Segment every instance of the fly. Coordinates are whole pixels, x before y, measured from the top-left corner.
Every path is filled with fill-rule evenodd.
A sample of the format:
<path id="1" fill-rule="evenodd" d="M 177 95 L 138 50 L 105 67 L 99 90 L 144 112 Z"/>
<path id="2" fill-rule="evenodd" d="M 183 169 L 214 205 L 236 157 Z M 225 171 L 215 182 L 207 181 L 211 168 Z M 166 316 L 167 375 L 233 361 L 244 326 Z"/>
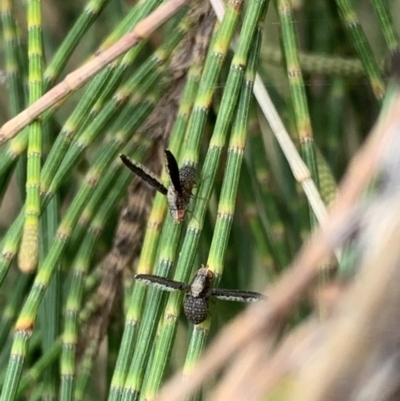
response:
<path id="1" fill-rule="evenodd" d="M 198 324 L 202 322 L 207 318 L 209 309 L 208 302 L 210 297 L 214 296 L 218 299 L 230 301 L 247 302 L 257 301 L 267 299 L 264 295 L 256 292 L 215 288 L 212 288 L 211 283 L 213 276 L 213 272 L 206 267 L 202 267 L 196 272 L 191 284 L 184 283 L 167 279 L 156 275 L 139 274 L 134 277 L 146 285 L 153 285 L 165 291 L 185 291 L 185 296 L 183 306 L 186 317 L 194 324 Z"/>
<path id="2" fill-rule="evenodd" d="M 195 183 L 196 174 L 196 170 L 193 165 L 187 164 L 180 169 L 174 156 L 169 150 L 165 150 L 165 167 L 171 183 L 168 188 L 165 187 L 158 177 L 145 167 L 139 163 L 129 158 L 125 155 L 121 153 L 120 157 L 124 164 L 132 171 L 140 177 L 160 193 L 166 196 L 169 207 L 173 220 L 178 223 L 184 220 L 189 202 L 192 195 L 192 190 Z"/>

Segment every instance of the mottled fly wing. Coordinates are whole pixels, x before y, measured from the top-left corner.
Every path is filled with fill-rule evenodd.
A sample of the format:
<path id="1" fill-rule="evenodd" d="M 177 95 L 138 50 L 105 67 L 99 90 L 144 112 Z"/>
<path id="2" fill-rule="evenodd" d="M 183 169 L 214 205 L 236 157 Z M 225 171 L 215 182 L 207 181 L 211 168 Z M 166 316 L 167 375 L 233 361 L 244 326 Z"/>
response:
<path id="1" fill-rule="evenodd" d="M 256 292 L 236 290 L 223 289 L 217 288 L 212 288 L 210 294 L 210 295 L 214 296 L 219 299 L 224 300 L 230 301 L 245 302 L 252 302 L 267 299 L 264 295 Z"/>
<path id="2" fill-rule="evenodd" d="M 134 279 L 138 280 L 144 284 L 154 286 L 166 291 L 186 290 L 189 286 L 185 283 L 180 282 L 171 280 L 160 276 L 147 274 L 137 274 Z"/>
<path id="3" fill-rule="evenodd" d="M 120 154 L 120 157 L 124 164 L 132 171 L 145 181 L 151 186 L 158 191 L 164 195 L 168 192 L 166 187 L 162 183 L 152 172 L 142 165 L 124 155 L 125 154 Z"/>
<path id="4" fill-rule="evenodd" d="M 176 160 L 172 153 L 168 150 L 165 150 L 166 168 L 172 184 L 176 191 L 182 194 L 182 185 L 181 187 L 179 168 Z"/>

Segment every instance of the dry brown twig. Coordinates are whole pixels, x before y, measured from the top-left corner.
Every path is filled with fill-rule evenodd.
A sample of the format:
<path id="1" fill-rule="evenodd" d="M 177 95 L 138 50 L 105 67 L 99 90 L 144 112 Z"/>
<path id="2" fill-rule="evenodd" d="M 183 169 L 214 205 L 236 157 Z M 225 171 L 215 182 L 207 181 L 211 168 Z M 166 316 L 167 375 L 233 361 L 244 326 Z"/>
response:
<path id="1" fill-rule="evenodd" d="M 13 118 L 5 123 L 0 129 L 0 145 L 12 138 L 26 126 L 45 111 L 59 102 L 69 94 L 83 86 L 92 77 L 108 64 L 129 50 L 129 49 L 148 37 L 178 11 L 189 0 L 171 0 L 159 7 L 147 17 L 140 21 L 133 30 L 124 36 L 113 45 L 106 50 L 97 54 L 94 58 L 79 68 L 67 75 L 64 80 L 51 89 L 35 102 Z"/>
<path id="2" fill-rule="evenodd" d="M 267 305 L 261 304 L 255 305 L 249 308 L 222 331 L 210 346 L 189 377 L 183 377 L 179 374 L 173 377 L 161 390 L 158 399 L 164 401 L 180 400 L 193 391 L 225 364 L 238 350 L 246 346 L 252 339 L 261 334 L 270 336 L 281 320 L 287 314 L 317 276 L 321 259 L 330 253 L 345 240 L 352 228 L 349 224 L 349 218 L 363 191 L 378 168 L 385 150 L 389 148 L 400 122 L 400 93 L 396 93 L 391 103 L 374 128 L 369 138 L 353 159 L 345 177 L 340 186 L 337 200 L 323 228 L 319 229 L 305 245 L 297 258 L 293 261 L 292 266 L 273 287 L 268 290 L 269 301 Z"/>

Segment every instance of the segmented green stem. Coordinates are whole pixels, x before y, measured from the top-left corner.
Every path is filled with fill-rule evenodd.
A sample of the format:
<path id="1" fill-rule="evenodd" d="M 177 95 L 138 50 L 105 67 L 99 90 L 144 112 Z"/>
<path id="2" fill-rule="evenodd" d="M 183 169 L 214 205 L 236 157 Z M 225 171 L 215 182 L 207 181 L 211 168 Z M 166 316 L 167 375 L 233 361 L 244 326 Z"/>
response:
<path id="1" fill-rule="evenodd" d="M 188 139 L 188 145 L 183 159 L 184 163 L 197 164 L 200 144 L 206 121 L 209 109 L 212 103 L 212 99 L 216 89 L 216 83 L 229 47 L 235 29 L 237 25 L 241 10 L 243 6 L 243 0 L 236 1 L 230 0 L 223 20 L 210 47 L 200 84 L 189 122 L 187 137 Z"/>
<path id="2" fill-rule="evenodd" d="M 122 131 L 122 136 L 126 135 L 129 128 L 135 129 L 142 123 L 144 118 L 150 112 L 154 99 L 149 96 L 150 102 L 146 101 L 146 95 L 156 79 L 157 75 L 151 74 L 145 82 L 141 86 L 135 89 L 137 94 L 143 93 L 143 96 L 138 96 L 137 103 L 135 103 L 136 99 L 132 99 L 132 104 L 128 104 L 125 111 L 115 123 L 113 127 L 114 132 L 120 132 L 121 123 L 124 127 Z M 47 173 L 47 166 L 51 169 L 53 168 L 47 162 L 44 166 L 42 174 L 48 179 L 52 179 L 52 183 L 51 188 L 44 192 L 42 198 L 42 208 L 44 208 L 57 190 L 73 166 L 79 155 L 81 155 L 84 148 L 94 140 L 93 136 L 99 132 L 86 131 L 87 136 L 80 138 L 81 142 L 76 142 L 75 147 L 70 149 L 66 158 L 62 163 L 61 167 L 56 165 L 57 171 L 56 178 Z M 17 251 L 22 229 L 23 219 L 23 212 L 21 212 L 17 219 L 16 219 L 4 238 L 0 262 L 0 284 L 4 278 L 11 262 Z M 127 123 L 126 117 L 129 117 L 129 122 Z M 156 74 L 161 74 L 161 71 L 157 71 Z M 55 164 L 58 159 L 53 159 Z"/>
<path id="3" fill-rule="evenodd" d="M 65 38 L 47 67 L 44 74 L 44 85 L 47 91 L 55 83 L 60 73 L 64 68 L 72 53 L 76 47 L 80 40 L 90 27 L 110 0 L 90 0 L 86 5 L 79 17 Z"/>
<path id="4" fill-rule="evenodd" d="M 105 5 L 108 0 L 91 0 L 86 6 L 83 12 L 73 26 L 65 39 L 58 49 L 55 55 L 47 67 L 44 73 L 44 91 L 47 91 L 55 82 L 80 40 L 95 20 Z M 8 170 L 13 160 L 23 153 L 27 147 L 28 139 L 28 133 L 26 129 L 21 134 L 14 138 L 5 146 L 0 154 L 0 175 L 4 172 Z M 85 116 L 83 107 L 76 108 Z M 85 92 L 85 99 L 89 93 Z M 116 32 L 120 31 L 117 27 Z M 46 116 L 43 120 L 47 120 Z M 125 19 L 132 13 L 129 14 Z"/>
<path id="5" fill-rule="evenodd" d="M 39 380 L 49 367 L 56 362 L 59 355 L 61 351 L 61 343 L 60 339 L 56 340 L 49 349 L 47 349 L 40 359 L 25 372 L 19 384 L 17 393 L 18 397 L 22 397 L 26 392 L 30 388 L 34 388 L 41 381 Z M 39 337 L 35 334 L 30 341 L 30 349 L 34 348 L 34 343 L 39 343 Z"/>
<path id="6" fill-rule="evenodd" d="M 90 226 L 93 217 L 99 213 L 97 210 L 105 204 L 105 199 L 110 196 L 111 193 L 114 193 L 114 186 L 116 186 L 116 182 L 120 182 L 124 183 L 130 176 L 129 172 L 126 168 L 122 169 L 123 166 L 118 157 L 109 170 L 105 174 L 100 182 L 98 187 L 86 206 L 81 215 L 70 242 L 70 246 L 71 252 L 78 248 L 84 238 L 88 226 Z M 134 150 L 135 154 L 135 160 L 143 160 L 144 154 L 148 151 L 152 138 L 141 135 L 135 135 L 122 152 L 125 154 L 131 154 Z M 105 143 L 112 142 L 110 137 L 106 139 Z M 116 187 L 120 188 L 122 184 L 121 183 Z"/>
<path id="7" fill-rule="evenodd" d="M 77 384 L 74 392 L 73 399 L 77 401 L 80 401 L 84 399 L 84 392 L 86 385 L 91 373 L 95 357 L 97 356 L 96 353 L 98 349 L 98 344 L 94 340 L 85 348 L 83 357 L 82 358 L 80 375 L 77 378 Z"/>
<path id="8" fill-rule="evenodd" d="M 339 11 L 344 24 L 349 33 L 353 43 L 353 45 L 363 65 L 369 80 L 373 92 L 376 98 L 380 101 L 383 97 L 385 90 L 385 86 L 375 59 L 365 34 L 357 17 L 357 15 L 352 5 L 350 0 L 336 0 Z"/>
<path id="9" fill-rule="evenodd" d="M 120 365 L 130 363 L 130 367 L 126 379 L 122 395 L 122 399 L 127 400 L 136 399 L 143 380 L 146 365 L 151 349 L 151 341 L 148 340 L 155 337 L 156 323 L 160 314 L 160 306 L 162 301 L 165 297 L 161 291 L 154 289 L 150 289 L 143 314 L 144 318 L 139 330 L 137 346 L 132 354 L 132 344 L 135 334 L 137 322 L 141 315 L 141 310 L 138 302 L 144 298 L 144 287 L 142 283 L 137 283 L 134 288 L 130 304 L 127 313 L 127 322 L 122 341 L 126 350 L 124 356 L 118 358 L 116 373 L 113 378 L 109 399 L 119 399 L 121 392 L 119 389 L 125 377 L 125 373 L 118 369 Z M 157 266 L 155 272 L 157 275 L 168 276 L 175 258 L 176 249 L 178 242 L 181 226 L 174 223 L 169 217 L 162 231 L 160 243 L 165 245 L 159 251 Z M 142 269 L 145 263 L 154 258 L 154 250 L 153 246 L 156 242 L 148 242 L 149 248 L 146 247 L 142 257 L 139 269 Z M 153 232 L 145 239 L 156 240 L 158 236 L 157 232 Z M 184 134 L 184 127 L 178 126 L 175 133 Z M 126 359 L 126 355 L 132 355 L 130 362 Z M 157 217 L 161 217 L 159 213 Z"/>
<path id="10" fill-rule="evenodd" d="M 145 45 L 143 41 L 127 52 L 123 57 L 109 64 L 104 71 L 99 74 L 98 79 L 94 80 L 89 89 L 96 93 L 96 97 L 92 97 L 89 101 L 84 104 L 88 107 L 88 112 L 81 116 L 86 118 L 86 122 L 90 120 L 99 113 L 104 103 L 114 91 L 121 81 L 123 74 L 126 70 L 136 59 L 136 58 Z M 160 4 L 160 0 L 151 0 L 144 2 L 140 2 L 133 8 L 129 14 L 129 19 L 125 18 L 126 21 L 120 24 L 120 28 L 110 35 L 100 47 L 98 51 L 103 51 L 122 35 L 132 29 L 137 23 L 151 12 Z M 84 122 L 81 126 L 87 126 Z"/>
<path id="11" fill-rule="evenodd" d="M 58 164 L 65 154 L 73 138 L 85 127 L 84 120 L 89 121 L 94 117 L 89 115 L 89 111 L 101 94 L 118 65 L 118 63 L 111 63 L 97 76 L 93 80 L 83 94 L 82 98 L 77 106 L 62 128 L 61 132 L 57 137 L 56 143 L 50 154 L 50 165 Z M 85 9 L 85 15 L 76 22 L 72 30 L 76 34 L 75 38 L 69 35 L 61 46 L 54 59 L 46 70 L 44 75 L 49 79 L 45 82 L 49 85 L 56 79 L 61 72 L 62 66 L 59 62 L 64 56 L 67 61 L 67 54 L 74 50 L 71 44 L 76 45 L 80 38 L 77 36 L 85 34 L 83 27 L 88 28 L 88 22 L 103 6 L 99 3 L 89 3 Z M 144 5 L 138 5 L 132 8 L 125 18 L 113 32 L 104 42 L 100 50 L 109 46 L 121 36 L 126 33 L 142 18 L 152 11 L 160 1 L 158 0 L 147 1 Z M 26 149 L 27 143 L 27 134 L 24 130 L 21 134 L 9 141 L 4 148 L 5 154 L 0 153 L 0 175 L 8 170 L 13 160 L 17 157 Z M 45 113 L 43 118 L 44 122 L 48 119 L 49 112 Z M 51 176 L 54 175 L 54 169 L 47 170 Z M 113 89 L 109 84 L 108 89 L 108 94 Z M 138 44 L 141 49 L 143 44 Z M 59 70 L 55 71 L 56 65 Z M 44 87 L 47 91 L 48 86 Z M 45 180 L 49 178 L 45 176 Z"/>
<path id="12" fill-rule="evenodd" d="M 115 69 L 109 81 L 90 111 L 90 116 L 94 116 L 98 114 L 104 103 L 114 91 L 117 86 L 120 82 L 125 72 L 133 63 L 142 50 L 146 43 L 143 41 L 127 52 L 120 61 L 118 60 L 110 64 L 109 67 Z M 160 48 L 157 54 L 153 54 L 151 58 L 153 62 L 159 57 L 161 64 L 167 60 L 169 55 L 182 38 L 182 33 L 186 32 L 187 28 L 182 28 L 182 22 L 178 25 L 178 29 L 172 33 L 171 37 L 167 37 L 167 42 Z M 173 24 L 178 24 L 178 22 L 187 11 L 188 7 L 185 5 L 171 22 Z M 151 2 L 146 2 L 142 8 L 146 6 L 145 10 L 151 11 L 154 6 Z M 183 26 L 188 24 L 184 20 Z M 123 103 L 124 98 L 120 99 Z M 148 6 L 152 5 L 151 8 Z"/>
<path id="13" fill-rule="evenodd" d="M 94 120 L 76 140 L 70 148 L 62 161 L 61 166 L 57 165 L 57 160 L 54 156 L 49 163 L 49 168 L 42 183 L 41 190 L 45 199 L 53 196 L 57 189 L 68 173 L 72 169 L 84 150 L 91 146 L 99 134 L 106 123 L 113 115 L 118 106 L 116 99 L 110 103 L 108 109 L 100 116 Z M 121 110 L 119 115 L 112 125 L 114 132 L 118 132 L 127 120 L 137 113 L 139 117 L 146 107 L 146 94 L 152 87 L 163 71 L 161 68 L 154 73 L 150 74 L 143 83 L 136 85 L 136 81 L 130 88 L 134 90 L 137 94 L 137 98 L 133 97 Z"/>
<path id="14" fill-rule="evenodd" d="M 122 397 L 122 401 L 136 400 L 139 394 L 145 371 L 145 367 L 151 351 L 152 343 L 149 339 L 154 338 L 156 331 L 158 322 L 161 312 L 161 305 L 163 300 L 165 300 L 165 293 L 156 288 L 149 288 L 143 315 L 143 320 L 139 330 L 137 341 L 127 376 Z M 175 224 L 170 216 L 163 228 L 160 240 L 161 247 L 159 252 L 157 265 L 154 273 L 159 276 L 168 277 L 175 260 L 175 254 L 178 243 L 182 225 Z M 145 287 L 143 283 L 136 283 L 135 286 L 140 286 Z M 135 309 L 139 306 L 135 304 Z"/>
<path id="15" fill-rule="evenodd" d="M 188 130 L 188 145 L 184 158 L 184 163 L 192 164 L 197 161 L 201 137 L 204 130 L 205 122 L 208 110 L 211 104 L 212 96 L 215 90 L 217 79 L 238 19 L 242 3 L 232 1 L 218 32 L 207 59 L 199 89 L 193 109 Z M 160 311 L 160 306 L 163 296 L 159 290 L 151 288 L 149 292 L 147 304 L 153 307 L 146 308 L 143 315 L 143 323 L 140 328 L 137 347 L 134 354 L 126 381 L 122 400 L 133 400 L 137 398 L 140 390 L 144 375 L 145 362 L 150 354 L 150 343 L 155 334 L 156 324 Z M 164 256 L 163 251 L 160 250 L 159 263 L 155 273 L 159 275 L 166 275 L 170 268 L 170 263 L 174 258 Z M 168 226 L 163 229 L 162 238 L 165 231 L 170 238 L 169 242 L 172 247 L 176 247 L 176 227 L 172 234 L 167 231 Z M 165 253 L 176 252 L 169 246 Z M 190 264 L 186 264 L 185 268 L 189 275 Z M 142 286 L 141 282 L 137 283 L 137 287 Z"/>
<path id="16" fill-rule="evenodd" d="M 86 276 L 92 251 L 97 235 L 89 229 L 88 234 L 78 251 L 75 260 L 72 265 L 73 267 L 73 274 L 69 294 L 66 303 L 65 319 L 64 330 L 62 336 L 62 349 L 60 369 L 60 400 L 64 401 L 73 399 L 76 371 L 76 346 L 78 339 L 78 335 L 79 311 L 81 308 L 84 290 L 84 280 Z"/>
<path id="17" fill-rule="evenodd" d="M 270 279 L 274 277 L 278 269 L 276 259 L 271 256 L 272 242 L 270 232 L 263 223 L 263 218 L 259 217 L 264 212 L 257 202 L 257 194 L 255 189 L 256 187 L 253 176 L 250 172 L 246 163 L 244 163 L 242 167 L 240 185 L 239 191 L 244 204 L 243 207 L 243 211 L 248 221 L 252 234 L 252 239 L 256 248 L 262 264 Z"/>
<path id="18" fill-rule="evenodd" d="M 31 334 L 28 330 L 24 331 L 19 330 L 15 332 L 11 350 L 12 357 L 9 361 L 9 367 L 6 372 L 0 400 L 3 401 L 11 401 L 15 399 L 18 387 L 22 372 L 23 362 L 26 356 L 28 348 L 28 341 Z"/>
<path id="19" fill-rule="evenodd" d="M 183 244 L 174 277 L 178 281 L 187 282 L 190 274 L 190 268 L 193 264 L 195 251 L 198 245 L 199 237 L 205 215 L 206 207 L 214 181 L 221 153 L 226 141 L 227 132 L 232 121 L 235 108 L 243 79 L 244 71 L 246 67 L 250 46 L 254 45 L 252 41 L 262 12 L 266 9 L 265 1 L 255 1 L 250 4 L 245 16 L 236 51 L 231 64 L 229 73 L 214 131 L 204 165 L 202 173 L 202 181 L 193 217 L 189 222 L 188 231 Z M 161 382 L 171 350 L 171 346 L 176 330 L 177 319 L 180 313 L 182 293 L 171 293 L 166 306 L 163 323 L 156 346 L 153 362 L 148 368 L 148 379 L 142 395 L 147 399 L 152 401 L 160 386 Z M 198 98 L 203 94 L 199 92 L 202 87 L 200 83 Z M 218 36 L 213 45 L 217 46 Z M 229 45 L 228 40 L 224 44 Z M 221 34 L 221 29 L 217 34 Z M 252 92 L 250 88 L 250 98 Z"/>
<path id="20" fill-rule="evenodd" d="M 228 150 L 228 158 L 218 208 L 217 220 L 207 262 L 207 267 L 215 272 L 215 282 L 213 285 L 217 286 L 223 271 L 225 256 L 234 213 L 239 181 L 240 173 L 247 133 L 247 126 L 249 114 L 249 106 L 251 102 L 257 63 L 261 42 L 261 30 L 260 28 L 254 38 L 249 60 L 241 90 L 237 113 L 234 122 Z M 185 374 L 189 374 L 194 364 L 199 358 L 205 346 L 209 331 L 210 323 L 210 313 L 209 317 L 202 323 L 194 327 L 185 363 L 184 370 Z M 258 13 L 259 19 L 265 15 L 259 13 L 266 10 L 261 8 Z"/>
<path id="21" fill-rule="evenodd" d="M 83 150 L 90 146 L 100 133 L 103 127 L 109 122 L 111 118 L 115 118 L 120 114 L 118 121 L 123 121 L 132 114 L 132 106 L 141 100 L 142 96 L 146 93 L 151 85 L 160 78 L 165 70 L 166 62 L 168 61 L 172 51 L 177 45 L 185 33 L 185 29 L 178 29 L 168 38 L 167 42 L 163 45 L 147 60 L 142 65 L 129 81 L 124 84 L 116 92 L 112 99 L 103 107 L 102 112 L 95 117 L 92 115 L 93 120 L 86 127 L 72 145 L 73 149 L 69 151 L 62 164 L 62 168 L 59 168 L 60 157 L 63 157 L 72 139 L 69 135 L 60 135 L 60 140 L 56 142 L 52 151 L 46 164 L 46 169 L 42 179 L 41 188 L 41 192 L 46 194 L 53 192 L 54 182 L 58 182 L 65 174 L 76 162 L 76 158 L 81 154 Z M 131 94 L 136 94 L 130 98 L 130 104 L 126 104 Z M 68 128 L 65 133 L 70 132 L 72 128 Z M 182 24 L 178 26 L 182 28 Z"/>
<path id="22" fill-rule="evenodd" d="M 291 4 L 289 0 L 276 0 L 277 7 L 281 24 L 282 39 L 288 77 L 289 81 L 291 97 L 296 125 L 297 135 L 299 136 L 300 144 L 304 159 L 315 183 L 318 185 L 318 174 L 317 165 L 315 159 L 313 144 L 313 136 L 307 101 L 304 83 L 297 53 L 297 36 L 294 29 L 294 23 L 292 13 Z M 315 224 L 315 218 L 310 220 Z"/>
<path id="23" fill-rule="evenodd" d="M 63 283 L 60 265 L 58 265 L 39 309 L 38 321 L 40 327 L 46 327 L 41 336 L 43 352 L 51 348 L 58 337 L 61 317 L 61 305 L 63 300 L 62 293 L 62 283 Z M 59 203 L 57 195 L 49 203 L 41 216 L 40 223 L 40 244 L 39 261 L 42 262 L 53 244 L 59 222 Z M 58 366 L 55 364 L 47 370 L 41 382 L 43 386 L 43 398 L 54 401 L 57 397 L 58 385 Z"/>
<path id="24" fill-rule="evenodd" d="M 127 312 L 127 316 L 120 349 L 111 383 L 109 397 L 110 400 L 116 400 L 120 396 L 125 380 L 128 365 L 131 360 L 133 352 L 133 342 L 137 333 L 138 323 L 141 321 L 142 311 L 138 305 L 143 305 L 146 293 L 143 285 L 135 285 L 133 289 L 130 305 Z M 167 206 L 164 195 L 157 193 L 154 201 L 152 210 L 150 214 L 147 228 L 137 269 L 138 273 L 147 274 L 151 273 L 153 268 L 162 225 L 167 211 Z M 170 141 L 168 148 L 179 160 L 180 147 L 183 141 L 190 114 L 198 87 L 198 83 L 201 72 L 201 65 L 195 62 L 189 70 L 187 82 L 183 93 L 176 120 L 171 132 Z M 161 178 L 163 183 L 168 185 L 168 178 L 165 170 Z"/>
<path id="25" fill-rule="evenodd" d="M 14 286 L 14 291 L 10 293 L 10 298 L 5 302 L 5 306 L 2 312 L 0 323 L 0 344 L 5 344 L 11 328 L 18 311 L 22 304 L 24 299 L 24 295 L 32 281 L 32 275 L 20 274 L 17 279 Z"/>
<path id="26" fill-rule="evenodd" d="M 70 290 L 67 300 L 65 317 L 65 326 L 63 336 L 63 348 L 61 358 L 61 378 L 60 399 L 65 401 L 73 399 L 76 374 L 76 348 L 78 340 L 79 328 L 79 320 L 85 320 L 85 316 L 79 313 L 82 308 L 85 280 L 90 264 L 91 257 L 94 245 L 99 235 L 103 229 L 112 209 L 117 201 L 123 194 L 131 178 L 128 170 L 124 168 L 118 159 L 106 174 L 82 215 L 86 215 L 87 221 L 85 227 L 89 227 L 77 254 L 73 265 L 74 267 Z M 103 198 L 100 207 L 94 218 L 92 216 L 96 207 Z M 123 151 L 132 151 L 132 143 L 128 148 Z M 105 191 L 108 187 L 110 190 L 105 198 Z M 136 151 L 143 150 L 136 147 Z M 140 157 L 138 152 L 135 157 Z M 115 184 L 110 188 L 110 183 Z M 115 176 L 119 177 L 115 182 Z"/>
<path id="27" fill-rule="evenodd" d="M 22 110 L 24 105 L 23 86 L 22 87 L 23 79 L 21 74 L 22 68 L 19 64 L 18 53 L 21 43 L 13 16 L 12 11 L 12 4 L 11 0 L 1 0 L 0 5 L 0 18 L 2 23 L 3 41 L 5 53 L 5 66 L 7 77 L 7 84 L 9 103 L 9 107 L 12 117 Z"/>
<path id="28" fill-rule="evenodd" d="M 131 129 L 134 129 L 134 124 L 140 125 L 145 117 L 149 113 L 157 99 L 149 95 L 149 98 L 143 107 L 138 110 L 138 113 L 133 116 L 130 121 L 126 121 L 124 127 L 119 130 L 112 143 L 107 144 L 106 148 L 88 173 L 84 182 L 62 221 L 58 229 L 54 243 L 43 263 L 35 279 L 34 283 L 18 319 L 16 325 L 16 336 L 12 348 L 12 352 L 6 375 L 6 380 L 2 394 L 3 400 L 14 400 L 16 387 L 20 378 L 21 371 L 25 356 L 30 334 L 32 330 L 36 318 L 39 305 L 48 286 L 56 265 L 84 207 L 92 195 L 100 179 L 127 139 Z"/>
<path id="29" fill-rule="evenodd" d="M 353 78 L 365 76 L 365 71 L 362 64 L 358 58 L 341 57 L 329 55 L 329 56 L 317 54 L 310 54 L 298 51 L 298 55 L 302 73 L 309 73 L 321 75 L 346 77 Z M 283 59 L 282 51 L 280 48 L 272 47 L 265 47 L 262 51 L 263 57 L 265 61 L 274 65 L 281 66 Z"/>
<path id="30" fill-rule="evenodd" d="M 28 159 L 26 189 L 25 218 L 22 240 L 20 248 L 18 264 L 20 269 L 24 272 L 29 272 L 34 270 L 38 264 L 39 244 L 40 186 L 41 156 L 42 152 L 42 123 L 40 118 L 31 123 L 29 130 Z M 40 0 L 29 0 L 27 5 L 28 39 L 29 79 L 29 104 L 34 103 L 43 94 L 43 61 L 41 7 Z"/>
<path id="31" fill-rule="evenodd" d="M 24 220 L 24 210 L 21 211 L 18 216 L 8 230 L 1 243 L 1 248 L 2 248 L 0 260 L 0 284 L 2 284 L 4 279 L 5 278 L 11 263 L 17 252 L 21 237 Z"/>
<path id="32" fill-rule="evenodd" d="M 266 163 L 267 156 L 264 148 L 262 136 L 255 118 L 256 108 L 251 108 L 250 113 L 250 117 L 253 121 L 249 128 L 248 143 L 248 160 L 251 170 L 251 174 L 244 167 L 244 174 L 249 174 L 245 182 L 251 182 L 254 189 L 255 194 L 259 194 L 253 200 L 247 199 L 247 203 L 255 202 L 261 209 L 257 206 L 256 219 L 252 222 L 254 229 L 260 225 L 263 227 L 264 234 L 267 238 L 266 244 L 267 244 L 270 256 L 266 254 L 268 261 L 272 255 L 276 268 L 275 273 L 286 267 L 290 259 L 290 249 L 288 246 L 288 240 L 281 213 L 278 208 L 277 201 L 273 193 L 272 186 L 272 170 L 268 162 Z M 244 190 L 239 193 L 246 199 L 250 197 Z M 272 270 L 269 274 L 273 274 Z"/>
<path id="33" fill-rule="evenodd" d="M 0 3 L 0 19 L 2 23 L 2 28 L 5 58 L 5 68 L 7 80 L 7 87 L 10 116 L 15 116 L 23 109 L 25 104 L 24 93 L 24 83 L 26 80 L 26 50 L 21 38 L 21 33 L 16 23 L 11 0 L 2 0 Z M 3 147 L 0 151 L 0 195 L 6 190 L 1 188 L 8 183 L 8 178 L 11 172 L 9 167 L 13 164 L 13 157 L 8 151 L 8 147 Z M 17 166 L 17 176 L 21 200 L 25 198 L 26 172 L 27 172 L 26 161 L 26 157 L 23 157 Z M 21 134 L 25 139 L 25 146 L 20 150 L 22 151 L 26 149 L 28 131 L 24 130 Z"/>
<path id="34" fill-rule="evenodd" d="M 57 359 L 62 351 L 62 337 L 59 337 L 52 345 L 49 349 L 48 348 L 39 360 L 28 370 L 24 374 L 22 378 L 18 387 L 18 396 L 25 394 L 26 390 L 31 387 L 37 384 L 40 378 L 49 367 L 52 364 L 57 361 Z M 30 341 L 29 346 L 30 350 L 34 351 L 38 348 L 40 341 L 40 336 L 36 332 Z M 81 321 L 80 323 L 85 323 L 85 321 Z"/>
<path id="35" fill-rule="evenodd" d="M 376 15 L 384 36 L 387 45 L 390 52 L 391 53 L 399 49 L 399 37 L 395 29 L 395 26 L 387 2 L 383 0 L 370 0 Z"/>

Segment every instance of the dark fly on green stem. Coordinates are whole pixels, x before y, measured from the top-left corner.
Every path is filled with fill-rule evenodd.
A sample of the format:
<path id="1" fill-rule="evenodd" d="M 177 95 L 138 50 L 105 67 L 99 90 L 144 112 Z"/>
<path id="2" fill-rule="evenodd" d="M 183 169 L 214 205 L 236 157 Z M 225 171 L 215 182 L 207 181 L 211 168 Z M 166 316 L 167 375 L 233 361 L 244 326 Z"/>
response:
<path id="1" fill-rule="evenodd" d="M 206 267 L 202 267 L 196 272 L 191 284 L 171 280 L 155 275 L 139 274 L 134 277 L 144 284 L 156 286 L 165 291 L 185 291 L 184 308 L 184 312 L 189 321 L 194 324 L 198 324 L 204 321 L 207 317 L 209 308 L 208 303 L 210 297 L 215 297 L 222 300 L 244 302 L 252 302 L 267 299 L 264 295 L 256 292 L 215 288 L 212 288 L 211 283 L 213 276 L 213 272 Z"/>
<path id="2" fill-rule="evenodd" d="M 122 154 L 120 156 L 121 159 L 126 166 L 150 185 L 162 194 L 166 196 L 169 207 L 173 220 L 178 223 L 184 220 L 189 202 L 192 195 L 192 190 L 195 183 L 196 173 L 196 168 L 192 165 L 184 165 L 180 170 L 174 156 L 169 150 L 165 150 L 165 167 L 170 179 L 171 184 L 167 189 L 163 184 L 158 177 L 153 174 L 152 172 L 142 165 Z"/>

